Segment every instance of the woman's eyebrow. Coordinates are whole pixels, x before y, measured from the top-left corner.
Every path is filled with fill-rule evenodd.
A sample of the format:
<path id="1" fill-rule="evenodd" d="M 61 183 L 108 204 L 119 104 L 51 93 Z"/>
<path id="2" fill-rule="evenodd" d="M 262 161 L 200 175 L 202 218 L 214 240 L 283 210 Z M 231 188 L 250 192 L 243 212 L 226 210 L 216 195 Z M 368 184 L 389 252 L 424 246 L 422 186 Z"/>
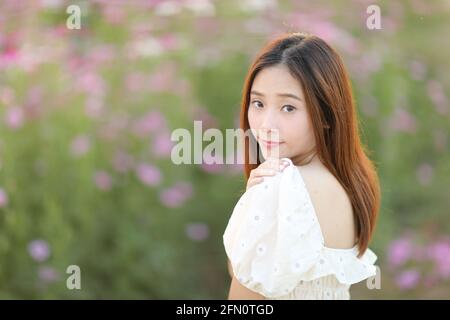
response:
<path id="1" fill-rule="evenodd" d="M 286 97 L 288 97 L 302 101 L 302 99 L 295 95 L 290 93 L 278 93 L 277 96 Z M 264 94 L 260 92 L 253 90 L 249 93 L 256 95 L 264 97 Z"/>

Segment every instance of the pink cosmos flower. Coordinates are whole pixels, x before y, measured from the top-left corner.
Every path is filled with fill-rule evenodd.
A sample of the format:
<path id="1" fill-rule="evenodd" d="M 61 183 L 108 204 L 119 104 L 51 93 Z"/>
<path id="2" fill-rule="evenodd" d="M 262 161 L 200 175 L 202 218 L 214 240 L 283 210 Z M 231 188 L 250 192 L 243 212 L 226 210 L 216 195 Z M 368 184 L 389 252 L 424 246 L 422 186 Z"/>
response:
<path id="1" fill-rule="evenodd" d="M 41 281 L 45 283 L 50 283 L 56 281 L 59 277 L 58 273 L 56 271 L 53 267 L 45 266 L 40 266 L 38 270 L 38 276 Z"/>
<path id="2" fill-rule="evenodd" d="M 411 269 L 413 270 L 408 270 L 400 273 L 400 274 L 395 277 L 395 282 L 399 288 L 403 290 L 407 290 L 412 289 L 417 286 L 420 280 L 420 273 L 416 270 Z"/>
<path id="3" fill-rule="evenodd" d="M 388 258 L 388 262 L 390 266 L 395 267 L 402 265 L 410 259 L 414 251 L 413 243 L 412 243 L 411 239 L 407 238 L 408 237 L 403 237 L 392 242 L 388 248 L 387 252 Z"/>
<path id="4" fill-rule="evenodd" d="M 12 107 L 7 110 L 6 115 L 6 123 L 9 128 L 14 129 L 18 129 L 22 127 L 24 122 L 24 113 L 22 108 L 18 107 Z"/>
<path id="5" fill-rule="evenodd" d="M 88 136 L 83 134 L 84 135 L 79 135 L 74 138 L 72 142 L 70 147 L 71 151 L 72 154 L 76 156 L 81 156 L 85 154 L 89 151 L 90 147 L 90 140 Z"/>
<path id="6" fill-rule="evenodd" d="M 157 111 L 151 111 L 142 117 L 134 121 L 131 129 L 133 133 L 140 137 L 144 137 L 151 133 L 154 133 L 158 131 L 165 130 L 166 128 L 166 120 L 164 116 L 161 112 Z"/>
<path id="7" fill-rule="evenodd" d="M 440 240 L 428 247 L 429 257 L 435 262 L 436 266 L 436 271 L 441 277 L 445 279 L 450 278 L 450 241 Z"/>
<path id="8" fill-rule="evenodd" d="M 136 168 L 136 174 L 140 181 L 146 185 L 150 186 L 154 186 L 158 185 L 161 181 L 162 179 L 162 175 L 160 169 L 155 166 L 148 164 L 144 163 L 140 163 Z"/>
<path id="9" fill-rule="evenodd" d="M 445 94 L 444 89 L 441 83 L 435 80 L 429 80 L 426 87 L 427 88 L 427 92 L 430 98 L 433 102 L 436 108 L 436 111 L 440 114 L 444 115 L 448 114 L 449 110 L 449 102 L 447 97 Z"/>
<path id="10" fill-rule="evenodd" d="M 171 153 L 174 144 L 171 140 L 171 138 L 170 133 L 166 132 L 162 132 L 162 133 L 156 135 L 153 142 L 153 146 L 152 150 L 155 155 L 160 157 L 169 156 Z"/>
<path id="11" fill-rule="evenodd" d="M 191 197 L 193 193 L 193 189 L 191 184 L 187 182 L 179 182 L 171 187 L 163 190 L 160 194 L 160 199 L 163 204 L 167 207 L 172 208 L 176 208 L 181 206 L 185 201 Z"/>
<path id="12" fill-rule="evenodd" d="M 0 208 L 3 208 L 7 206 L 8 202 L 8 196 L 6 192 L 3 188 L 0 187 Z"/>
<path id="13" fill-rule="evenodd" d="M 209 226 L 204 223 L 188 223 L 185 228 L 185 231 L 188 237 L 189 238 L 194 241 L 203 241 L 207 239 L 209 235 Z"/>
<path id="14" fill-rule="evenodd" d="M 114 156 L 113 161 L 112 159 L 112 164 L 114 168 L 117 172 L 124 173 L 128 171 L 132 168 L 133 164 L 133 157 L 127 153 L 123 151 L 118 151 Z"/>
<path id="15" fill-rule="evenodd" d="M 49 257 L 50 253 L 50 248 L 48 244 L 45 240 L 35 240 L 31 242 L 30 242 L 28 246 L 28 250 L 31 257 L 36 261 L 40 262 L 44 261 Z"/>
<path id="16" fill-rule="evenodd" d="M 101 170 L 95 173 L 94 178 L 95 185 L 101 190 L 103 191 L 107 191 L 111 189 L 112 185 L 112 178 L 108 172 Z"/>
<path id="17" fill-rule="evenodd" d="M 416 126 L 416 121 L 415 117 L 406 110 L 402 108 L 397 108 L 394 114 L 391 119 L 390 124 L 391 128 L 396 131 L 414 133 L 416 130 L 417 124 Z"/>

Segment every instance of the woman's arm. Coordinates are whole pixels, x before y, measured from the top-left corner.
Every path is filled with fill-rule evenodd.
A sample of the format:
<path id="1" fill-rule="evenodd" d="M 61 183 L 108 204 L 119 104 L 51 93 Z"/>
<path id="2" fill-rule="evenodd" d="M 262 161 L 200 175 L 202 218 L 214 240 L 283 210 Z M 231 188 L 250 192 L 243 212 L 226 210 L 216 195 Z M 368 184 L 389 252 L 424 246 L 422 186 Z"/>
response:
<path id="1" fill-rule="evenodd" d="M 228 299 L 229 300 L 261 300 L 265 299 L 265 297 L 251 290 L 244 286 L 238 281 L 234 275 L 230 260 L 228 259 L 227 265 L 229 276 L 230 274 L 231 281 L 231 285 L 229 290 Z"/>
<path id="2" fill-rule="evenodd" d="M 244 286 L 233 276 L 232 279 L 228 297 L 228 300 L 263 300 L 266 298 L 265 297 L 251 290 Z"/>
<path id="3" fill-rule="evenodd" d="M 236 278 L 233 273 L 232 267 L 230 262 L 228 259 L 228 270 L 231 280 L 231 284 L 228 297 L 228 300 L 261 300 L 265 299 L 265 297 L 249 289 L 241 284 Z"/>
<path id="4" fill-rule="evenodd" d="M 231 263 L 229 259 L 227 260 L 228 262 L 228 272 L 230 276 L 230 279 L 234 278 L 233 277 L 233 273 Z"/>

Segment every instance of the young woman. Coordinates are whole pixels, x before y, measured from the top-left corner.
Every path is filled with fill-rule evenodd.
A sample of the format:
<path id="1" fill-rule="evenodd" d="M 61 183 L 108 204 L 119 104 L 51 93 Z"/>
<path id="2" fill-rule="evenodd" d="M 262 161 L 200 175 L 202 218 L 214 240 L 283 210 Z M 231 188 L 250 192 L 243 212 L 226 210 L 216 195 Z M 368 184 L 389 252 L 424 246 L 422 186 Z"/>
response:
<path id="1" fill-rule="evenodd" d="M 250 137 L 257 146 L 256 153 L 251 151 L 249 141 L 245 140 L 245 173 L 247 180 L 247 189 L 235 207 L 223 236 L 225 248 L 229 261 L 229 271 L 232 278 L 228 299 L 350 299 L 349 286 L 377 274 L 374 264 L 377 257 L 367 246 L 373 234 L 380 203 L 380 191 L 378 178 L 374 166 L 365 153 L 359 137 L 358 122 L 349 79 L 339 54 L 323 40 L 316 36 L 298 33 L 289 33 L 281 36 L 264 47 L 249 70 L 244 87 L 241 109 L 241 129 L 251 131 Z"/>

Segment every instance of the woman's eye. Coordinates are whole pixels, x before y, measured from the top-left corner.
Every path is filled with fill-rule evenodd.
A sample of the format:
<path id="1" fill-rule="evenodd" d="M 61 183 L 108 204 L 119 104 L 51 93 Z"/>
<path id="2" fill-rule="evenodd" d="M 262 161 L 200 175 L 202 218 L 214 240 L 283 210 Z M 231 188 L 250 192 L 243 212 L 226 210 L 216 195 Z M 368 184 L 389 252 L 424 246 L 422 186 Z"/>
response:
<path id="1" fill-rule="evenodd" d="M 285 110 L 288 112 L 293 112 L 296 108 L 290 105 L 286 105 L 281 108 Z"/>
<path id="2" fill-rule="evenodd" d="M 253 103 L 252 104 L 257 108 L 259 108 L 263 106 L 261 102 L 256 100 L 251 102 Z"/>

